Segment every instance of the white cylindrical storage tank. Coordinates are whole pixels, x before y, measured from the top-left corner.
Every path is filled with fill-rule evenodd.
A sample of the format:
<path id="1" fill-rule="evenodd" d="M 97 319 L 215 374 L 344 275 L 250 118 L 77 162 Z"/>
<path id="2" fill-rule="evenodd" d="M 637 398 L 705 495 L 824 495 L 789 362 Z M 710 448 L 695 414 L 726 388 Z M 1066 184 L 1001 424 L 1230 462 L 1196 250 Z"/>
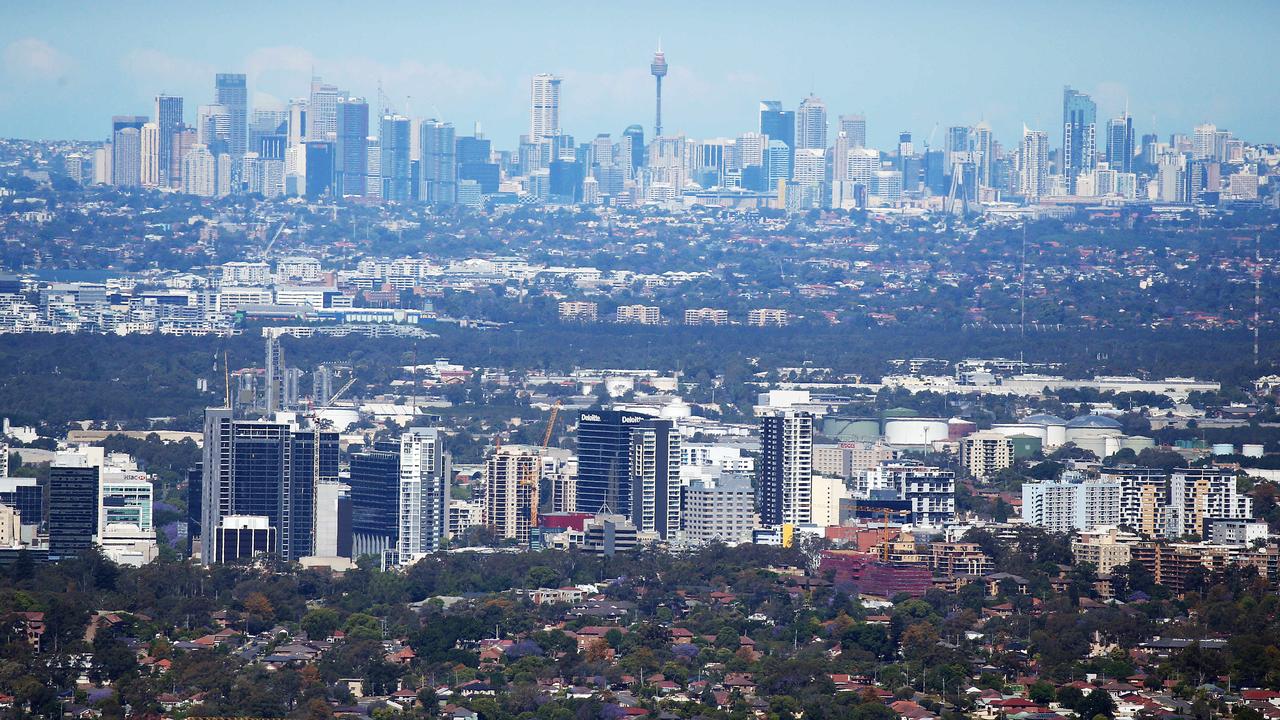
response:
<path id="1" fill-rule="evenodd" d="M 1242 444 L 1241 454 L 1246 457 L 1259 458 L 1264 455 L 1264 446 L 1261 444 Z"/>
<path id="2" fill-rule="evenodd" d="M 1103 438 L 1104 446 L 1104 457 L 1112 455 L 1122 449 L 1124 437 L 1120 435 L 1108 435 Z"/>
<path id="3" fill-rule="evenodd" d="M 678 400 L 663 406 L 660 411 L 659 416 L 664 419 L 681 419 L 691 417 L 691 406 L 682 400 Z"/>
<path id="4" fill-rule="evenodd" d="M 1115 419 L 1099 415 L 1081 415 L 1068 422 L 1065 429 L 1065 440 L 1079 445 L 1082 439 L 1093 437 L 1112 436 L 1122 435 L 1123 430 L 1121 424 Z"/>
<path id="5" fill-rule="evenodd" d="M 944 419 L 934 418 L 893 418 L 886 421 L 885 426 L 885 439 L 888 444 L 895 445 L 924 446 L 937 441 L 948 440 L 949 434 L 948 422 Z"/>
<path id="6" fill-rule="evenodd" d="M 348 407 L 321 407 L 316 409 L 315 412 L 318 418 L 329 421 L 334 429 L 340 432 L 345 432 L 361 420 L 356 409 Z"/>
<path id="7" fill-rule="evenodd" d="M 1121 436 L 1122 446 L 1124 448 L 1131 449 L 1136 452 L 1140 452 L 1144 449 L 1155 448 L 1155 443 L 1153 438 L 1145 436 Z"/>
<path id="8" fill-rule="evenodd" d="M 625 376 L 612 376 L 604 378 L 604 382 L 607 393 L 612 397 L 617 397 L 625 394 L 630 391 L 634 390 L 634 378 Z"/>
<path id="9" fill-rule="evenodd" d="M 1046 428 L 1044 426 L 1027 423 L 1003 423 L 993 425 L 992 430 L 1000 433 L 1006 436 L 1023 435 L 1028 435 L 1040 439 L 1042 447 L 1047 444 Z"/>
<path id="10" fill-rule="evenodd" d="M 1044 428 L 1042 437 L 1044 449 L 1059 447 L 1067 442 L 1067 421 L 1055 415 L 1046 413 L 1040 413 L 1029 416 L 1020 421 L 1024 424 L 1034 424 Z"/>
<path id="11" fill-rule="evenodd" d="M 1212 454 L 1216 456 L 1226 455 L 1230 455 L 1234 454 L 1235 450 L 1233 445 L 1229 443 L 1217 443 L 1212 446 Z"/>
<path id="12" fill-rule="evenodd" d="M 1077 447 L 1091 452 L 1100 459 L 1106 458 L 1110 454 L 1107 450 L 1107 436 L 1092 436 L 1088 437 L 1083 437 L 1073 441 Z"/>

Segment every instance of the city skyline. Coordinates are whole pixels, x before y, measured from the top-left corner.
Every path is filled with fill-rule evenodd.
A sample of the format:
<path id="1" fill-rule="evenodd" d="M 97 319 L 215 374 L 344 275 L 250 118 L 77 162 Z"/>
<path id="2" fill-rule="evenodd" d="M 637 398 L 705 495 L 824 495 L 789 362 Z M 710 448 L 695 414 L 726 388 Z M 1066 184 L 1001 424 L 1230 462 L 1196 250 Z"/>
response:
<path id="1" fill-rule="evenodd" d="M 1249 38 L 1277 9 L 1254 3 L 1193 21 L 1171 8 L 1142 3 L 1108 10 L 1112 26 L 1127 27 L 1161 17 L 1160 33 L 1126 35 L 1123 45 L 1096 35 L 1081 36 L 1070 48 L 1057 47 L 1049 9 L 1017 14 L 1010 5 L 976 18 L 921 2 L 906 7 L 893 25 L 887 9 L 856 7 L 857 22 L 807 25 L 789 17 L 771 18 L 766 37 L 751 6 L 703 7 L 683 13 L 679 24 L 629 16 L 611 8 L 592 10 L 591 19 L 606 27 L 613 16 L 629 20 L 628 33 L 576 33 L 572 43 L 553 42 L 558 12 L 535 17 L 500 4 L 514 22 L 487 23 L 454 8 L 434 8 L 432 18 L 389 25 L 375 22 L 409 8 L 386 6 L 369 17 L 324 24 L 323 7 L 305 16 L 279 7 L 254 8 L 255 23 L 233 26 L 237 5 L 212 25 L 177 25 L 141 5 L 108 15 L 93 7 L 76 10 L 79 18 L 112 30 L 110 41 L 82 37 L 59 21 L 68 7 L 56 2 L 8 19 L 0 33 L 0 135 L 96 140 L 107 136 L 106 115 L 150 112 L 156 94 L 185 95 L 189 117 L 198 104 L 212 100 L 211 79 L 217 73 L 246 73 L 250 108 L 275 107 L 306 94 L 313 73 L 380 108 L 379 89 L 392 109 L 414 117 L 438 117 L 465 128 L 478 121 L 499 147 L 512 147 L 527 128 L 528 78 L 542 71 L 564 77 L 562 125 L 582 138 L 636 124 L 652 129 L 654 82 L 648 66 L 660 37 L 670 70 L 663 84 L 663 129 L 693 137 L 731 136 L 752 128 L 760 99 L 779 99 L 793 109 L 811 92 L 825 100 L 831 117 L 862 112 L 868 117 L 868 145 L 889 148 L 900 130 L 927 139 L 933 127 L 986 120 L 1006 145 L 1016 140 L 1023 123 L 1056 137 L 1062 85 L 1072 85 L 1097 101 L 1099 123 L 1128 107 L 1138 132 L 1187 132 L 1199 122 L 1212 122 L 1254 142 L 1272 141 L 1280 91 L 1250 76 Z M 968 58 L 973 71 L 937 74 L 957 57 Z M 840 50 L 858 26 L 895 30 L 857 35 L 858 43 Z M 1070 72 L 1052 61 L 1058 50 L 1073 52 Z M 413 41 L 436 22 L 427 52 Z M 697 29 L 712 19 L 723 32 L 708 36 Z M 493 52 L 475 52 L 476 37 L 487 38 Z M 772 53 L 754 53 L 756 39 L 768 41 Z M 1193 42 L 1205 52 L 1167 52 Z M 979 30 L 1002 42 L 980 42 Z"/>

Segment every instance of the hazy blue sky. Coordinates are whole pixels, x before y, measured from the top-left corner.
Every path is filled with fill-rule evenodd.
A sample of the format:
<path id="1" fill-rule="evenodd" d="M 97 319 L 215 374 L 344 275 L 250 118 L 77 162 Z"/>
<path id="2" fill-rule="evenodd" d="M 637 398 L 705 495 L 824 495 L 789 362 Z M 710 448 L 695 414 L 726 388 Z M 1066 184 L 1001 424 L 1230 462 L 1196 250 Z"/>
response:
<path id="1" fill-rule="evenodd" d="M 1061 87 L 1066 83 L 1095 95 L 1101 121 L 1129 106 L 1139 132 L 1189 131 L 1193 124 L 1209 120 L 1252 141 L 1280 141 L 1280 80 L 1274 33 L 1280 25 L 1280 2 L 967 2 L 665 2 L 331 2 L 75 2 L 47 1 L 0 4 L 0 137 L 105 138 L 112 114 L 152 114 L 152 96 L 161 91 L 184 95 L 189 122 L 198 104 L 210 102 L 215 71 L 247 72 L 253 104 L 264 105 L 306 95 L 311 72 L 375 103 L 378 82 L 398 111 L 452 120 L 464 133 L 478 120 L 500 147 L 512 147 L 527 127 L 528 77 L 542 71 L 563 75 L 562 125 L 581 139 L 639 122 L 653 132 L 653 83 L 647 64 L 660 37 L 671 67 L 664 89 L 664 127 L 696 137 L 732 136 L 754 128 L 758 99 L 776 98 L 793 108 L 811 89 L 827 102 L 830 114 L 865 112 L 871 144 L 889 148 L 900 129 L 912 130 L 921 143 L 936 125 L 971 124 L 985 118 L 1006 145 L 1015 141 L 1023 123 L 1049 131 L 1053 145 L 1060 142 Z"/>

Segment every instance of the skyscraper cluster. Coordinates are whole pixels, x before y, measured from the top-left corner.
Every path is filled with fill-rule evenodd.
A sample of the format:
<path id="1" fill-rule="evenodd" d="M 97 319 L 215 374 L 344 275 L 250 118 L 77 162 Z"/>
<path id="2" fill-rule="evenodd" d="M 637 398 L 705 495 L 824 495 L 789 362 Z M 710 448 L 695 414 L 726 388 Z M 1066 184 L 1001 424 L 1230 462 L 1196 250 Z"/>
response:
<path id="1" fill-rule="evenodd" d="M 188 126 L 181 97 L 157 95 L 153 116 L 114 116 L 109 138 L 93 160 L 93 179 L 118 186 L 163 188 L 211 198 L 237 193 L 426 203 L 435 206 L 498 204 L 719 204 L 770 206 L 788 210 L 913 206 L 949 212 L 977 203 L 1054 203 L 1101 198 L 1114 202 L 1144 201 L 1176 203 L 1252 200 L 1257 196 L 1257 165 L 1243 142 L 1208 123 L 1163 142 L 1153 133 L 1138 139 L 1128 111 L 1099 124 L 1097 103 L 1087 94 L 1067 86 L 1063 92 L 1061 131 L 1025 127 L 1019 141 L 1005 148 L 985 122 L 945 127 L 939 143 L 937 126 L 924 141 L 904 129 L 892 149 L 869 148 L 864 114 L 838 114 L 833 125 L 824 101 L 812 92 L 792 110 L 779 100 L 761 100 L 756 126 L 733 137 L 696 139 L 664 129 L 663 86 L 670 70 L 666 54 L 659 48 L 648 67 L 655 81 L 653 136 L 647 139 L 640 123 L 627 127 L 616 140 L 607 132 L 580 143 L 565 127 L 560 108 L 566 81 L 554 73 L 537 73 L 529 79 L 528 128 L 512 151 L 496 149 L 477 127 L 471 135 L 459 135 L 447 119 L 410 117 L 386 106 L 371 108 L 369 101 L 315 78 L 307 94 L 279 109 L 249 108 L 244 74 L 217 73 L 211 103 L 198 105 L 194 125 Z M 87 180 L 87 162 L 78 156 L 67 164 Z"/>

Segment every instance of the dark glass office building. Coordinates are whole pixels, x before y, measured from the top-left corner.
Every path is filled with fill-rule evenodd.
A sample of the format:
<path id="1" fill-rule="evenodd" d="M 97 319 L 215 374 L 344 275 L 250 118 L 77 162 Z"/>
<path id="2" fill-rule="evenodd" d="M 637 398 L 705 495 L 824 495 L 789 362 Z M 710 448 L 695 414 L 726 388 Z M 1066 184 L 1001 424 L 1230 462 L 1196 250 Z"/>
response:
<path id="1" fill-rule="evenodd" d="M 0 478 L 0 503 L 16 510 L 20 513 L 22 525 L 40 525 L 44 520 L 44 491 L 42 486 L 36 478 L 18 477 Z"/>
<path id="2" fill-rule="evenodd" d="M 282 557 L 292 560 L 314 554 L 315 502 L 315 488 L 319 482 L 338 482 L 339 450 L 339 438 L 336 432 L 303 430 L 292 432 L 291 462 L 279 495 L 280 511 L 280 540 Z"/>
<path id="3" fill-rule="evenodd" d="M 578 455 L 577 510 L 581 512 L 619 514 L 631 519 L 638 529 L 658 532 L 664 535 L 674 530 L 679 517 L 678 496 L 679 478 L 670 472 L 674 466 L 678 474 L 678 458 L 671 458 L 671 452 L 679 453 L 678 439 L 671 421 L 626 411 L 585 411 L 580 414 L 578 426 Z M 633 467 L 633 460 L 644 463 L 643 467 Z"/>
<path id="4" fill-rule="evenodd" d="M 387 114 L 382 116 L 380 128 L 380 169 L 383 199 L 398 202 L 407 202 L 411 197 L 410 179 L 410 119 L 404 116 Z"/>
<path id="5" fill-rule="evenodd" d="M 291 561 L 313 554 L 315 520 L 314 513 L 316 484 L 323 482 L 338 482 L 338 433 L 294 429 L 282 423 L 234 420 L 225 407 L 206 410 L 205 441 L 201 483 L 201 554 L 206 563 L 220 554 L 214 542 L 225 519 L 232 516 L 264 517 L 271 528 L 276 551 L 282 559 Z"/>
<path id="6" fill-rule="evenodd" d="M 353 544 L 352 551 L 354 557 L 368 554 L 377 555 L 385 550 L 396 547 L 398 524 L 398 500 L 400 463 L 399 444 L 395 442 L 378 442 L 371 449 L 351 454 L 349 479 Z"/>
<path id="7" fill-rule="evenodd" d="M 795 147 L 795 112 L 782 109 L 781 101 L 766 100 L 760 102 L 760 109 L 759 130 L 760 134 L 768 136 L 770 140 L 778 140 L 784 142 L 793 152 Z"/>
<path id="8" fill-rule="evenodd" d="M 584 174 L 583 166 L 580 162 L 565 160 L 555 160 L 550 164 L 549 192 L 553 201 L 568 203 L 582 202 L 582 193 Z"/>
<path id="9" fill-rule="evenodd" d="M 71 558 L 90 548 L 96 531 L 98 518 L 99 470 L 98 466 L 84 467 L 65 467 L 55 466 L 50 468 L 49 485 L 49 555 L 51 560 Z"/>
<path id="10" fill-rule="evenodd" d="M 334 143 L 323 141 L 309 141 L 304 144 L 306 161 L 304 194 L 309 199 L 316 199 L 332 195 L 334 191 Z"/>
<path id="11" fill-rule="evenodd" d="M 346 196 L 366 196 L 366 180 L 368 173 L 368 153 L 369 115 L 368 104 L 361 98 L 340 98 L 337 105 L 336 124 L 335 179 L 335 196 L 339 198 Z"/>

